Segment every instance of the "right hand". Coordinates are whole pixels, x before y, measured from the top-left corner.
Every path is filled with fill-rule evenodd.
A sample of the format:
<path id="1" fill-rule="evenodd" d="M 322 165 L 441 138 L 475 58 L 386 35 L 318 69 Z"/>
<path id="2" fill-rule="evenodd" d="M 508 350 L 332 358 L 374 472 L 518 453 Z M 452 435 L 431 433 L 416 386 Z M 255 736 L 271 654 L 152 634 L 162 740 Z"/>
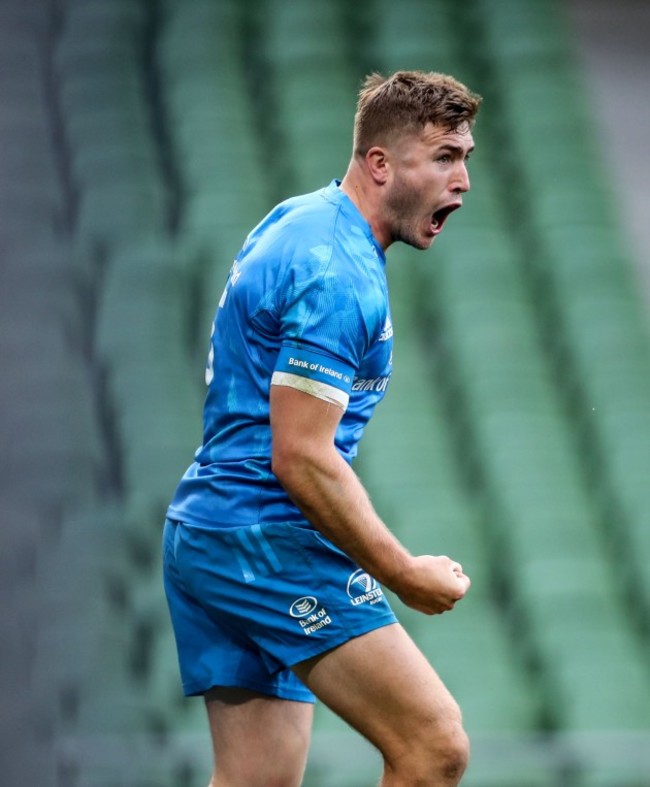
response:
<path id="1" fill-rule="evenodd" d="M 400 578 L 399 587 L 394 590 L 403 603 L 412 608 L 429 615 L 440 614 L 453 608 L 457 601 L 463 598 L 471 584 L 469 577 L 464 574 L 461 565 L 446 556 L 423 555 L 414 557 L 407 573 Z"/>

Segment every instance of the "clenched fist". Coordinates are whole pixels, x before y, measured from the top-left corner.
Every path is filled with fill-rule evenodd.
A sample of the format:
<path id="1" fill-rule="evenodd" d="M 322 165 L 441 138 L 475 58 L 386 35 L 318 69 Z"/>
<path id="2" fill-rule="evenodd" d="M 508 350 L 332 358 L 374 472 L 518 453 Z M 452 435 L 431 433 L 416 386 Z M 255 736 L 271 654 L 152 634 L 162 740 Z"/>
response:
<path id="1" fill-rule="evenodd" d="M 470 578 L 463 573 L 461 565 L 446 556 L 425 555 L 413 557 L 408 570 L 402 574 L 394 589 L 401 601 L 412 608 L 429 615 L 439 614 L 452 609 L 458 600 L 463 598 L 470 586 Z"/>

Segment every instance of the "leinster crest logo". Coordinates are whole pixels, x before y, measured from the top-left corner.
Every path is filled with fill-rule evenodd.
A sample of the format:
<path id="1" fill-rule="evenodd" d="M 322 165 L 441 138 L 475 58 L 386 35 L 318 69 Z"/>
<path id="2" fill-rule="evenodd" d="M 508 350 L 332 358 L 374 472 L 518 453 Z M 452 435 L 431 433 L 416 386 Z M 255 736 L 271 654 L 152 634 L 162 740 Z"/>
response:
<path id="1" fill-rule="evenodd" d="M 375 579 L 362 569 L 358 569 L 350 575 L 347 585 L 347 593 L 350 599 L 351 604 L 355 606 L 368 602 L 372 604 L 376 603 L 382 599 L 383 595 L 383 591 Z"/>

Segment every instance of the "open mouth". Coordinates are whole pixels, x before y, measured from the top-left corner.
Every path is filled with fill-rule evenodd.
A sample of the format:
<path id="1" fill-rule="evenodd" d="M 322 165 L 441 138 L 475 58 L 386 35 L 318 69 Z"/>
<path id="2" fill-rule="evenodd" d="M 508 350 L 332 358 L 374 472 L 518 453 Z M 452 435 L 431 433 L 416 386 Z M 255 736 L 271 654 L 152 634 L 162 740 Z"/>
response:
<path id="1" fill-rule="evenodd" d="M 440 208 L 432 214 L 431 231 L 434 235 L 442 231 L 443 226 L 450 214 L 461 207 L 463 203 L 457 202 L 455 203 L 451 203 Z"/>

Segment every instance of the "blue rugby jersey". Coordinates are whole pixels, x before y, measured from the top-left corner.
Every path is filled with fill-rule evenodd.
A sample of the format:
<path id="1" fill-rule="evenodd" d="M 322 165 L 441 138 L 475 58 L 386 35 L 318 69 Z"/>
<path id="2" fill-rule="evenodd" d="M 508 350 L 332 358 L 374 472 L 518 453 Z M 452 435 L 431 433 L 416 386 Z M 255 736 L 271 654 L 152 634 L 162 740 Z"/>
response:
<path id="1" fill-rule="evenodd" d="M 167 513 L 169 518 L 201 526 L 234 526 L 270 522 L 304 522 L 304 516 L 290 500 L 271 469 L 270 384 L 289 385 L 317 396 L 345 409 L 335 436 L 335 447 L 346 461 L 352 462 L 365 426 L 388 386 L 392 363 L 392 329 L 385 272 L 385 255 L 360 212 L 334 180 L 327 188 L 282 202 L 251 232 L 234 263 L 216 313 L 206 371 L 208 389 L 203 418 L 203 443 L 179 485 Z"/>

